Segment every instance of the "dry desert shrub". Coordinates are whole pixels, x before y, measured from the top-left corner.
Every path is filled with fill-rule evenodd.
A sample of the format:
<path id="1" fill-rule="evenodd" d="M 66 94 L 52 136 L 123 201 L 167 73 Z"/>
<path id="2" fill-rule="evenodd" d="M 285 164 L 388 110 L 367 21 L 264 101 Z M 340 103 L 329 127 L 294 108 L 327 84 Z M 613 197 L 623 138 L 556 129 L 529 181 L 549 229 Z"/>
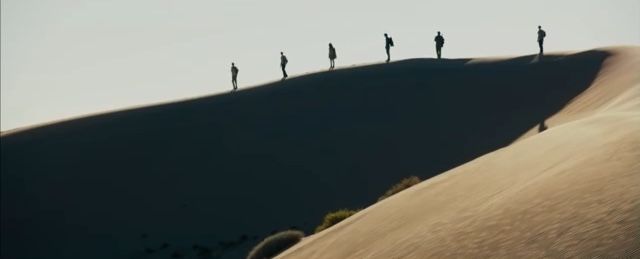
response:
<path id="1" fill-rule="evenodd" d="M 302 231 L 292 230 L 287 230 L 275 234 L 270 236 L 266 238 L 252 249 L 250 253 L 248 254 L 247 259 L 259 259 L 272 258 L 294 245 L 300 241 L 304 237 L 304 233 Z"/>

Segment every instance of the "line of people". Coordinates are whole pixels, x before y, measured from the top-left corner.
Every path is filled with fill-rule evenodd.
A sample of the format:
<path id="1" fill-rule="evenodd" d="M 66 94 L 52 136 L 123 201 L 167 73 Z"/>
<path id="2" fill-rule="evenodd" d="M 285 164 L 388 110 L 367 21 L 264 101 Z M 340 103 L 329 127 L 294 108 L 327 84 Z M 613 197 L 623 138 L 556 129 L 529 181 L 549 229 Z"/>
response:
<path id="1" fill-rule="evenodd" d="M 440 31 L 438 31 L 434 39 L 436 49 L 436 53 L 437 59 L 442 59 L 442 49 L 445 43 L 445 40 Z M 384 33 L 385 41 L 385 47 L 387 58 L 385 63 L 389 63 L 391 59 L 391 55 L 390 50 L 394 45 L 393 39 L 386 33 Z M 538 26 L 538 35 L 537 40 L 539 47 L 539 55 L 543 55 L 543 46 L 546 33 L 541 26 Z M 329 70 L 335 69 L 335 60 L 337 57 L 336 49 L 334 47 L 332 43 L 329 43 L 329 54 L 330 66 Z M 286 65 L 288 64 L 288 60 L 284 53 L 280 51 L 281 57 L 280 56 L 281 62 L 280 63 L 283 76 L 282 80 L 285 80 L 288 76 L 286 69 Z M 237 90 L 237 78 L 239 70 L 235 65 L 235 63 L 232 63 L 231 71 L 232 75 L 232 79 L 233 91 Z"/>

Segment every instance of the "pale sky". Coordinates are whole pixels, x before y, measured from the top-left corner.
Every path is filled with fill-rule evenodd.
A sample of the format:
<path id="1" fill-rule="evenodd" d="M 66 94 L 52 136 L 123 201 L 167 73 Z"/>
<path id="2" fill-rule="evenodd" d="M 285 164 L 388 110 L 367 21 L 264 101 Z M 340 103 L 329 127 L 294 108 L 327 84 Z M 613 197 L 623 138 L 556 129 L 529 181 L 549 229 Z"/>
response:
<path id="1" fill-rule="evenodd" d="M 289 59 L 288 72 L 292 76 L 328 68 L 328 43 L 333 42 L 338 54 L 337 67 L 384 61 L 384 32 L 393 37 L 396 47 L 392 49 L 392 60 L 434 56 L 433 38 L 438 30 L 443 32 L 446 42 L 443 52 L 444 58 L 456 58 L 534 54 L 537 50 L 536 33 L 538 24 L 546 30 L 545 51 L 583 50 L 610 45 L 640 45 L 640 0 L 542 0 L 538 1 L 512 0 L 411 0 L 359 1 L 337 0 L 307 1 L 299 0 L 1 0 L 1 129 L 5 130 L 82 115 L 153 103 L 225 92 L 231 89 L 230 64 L 235 61 L 239 69 L 239 88 L 245 88 L 281 78 L 278 53 L 283 50 Z"/>

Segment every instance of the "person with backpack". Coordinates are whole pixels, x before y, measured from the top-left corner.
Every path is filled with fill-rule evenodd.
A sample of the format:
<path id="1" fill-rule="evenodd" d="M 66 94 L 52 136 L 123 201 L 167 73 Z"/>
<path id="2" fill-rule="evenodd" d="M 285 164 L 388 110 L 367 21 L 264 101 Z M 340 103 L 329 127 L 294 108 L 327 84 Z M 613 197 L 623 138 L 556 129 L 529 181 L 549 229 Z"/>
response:
<path id="1" fill-rule="evenodd" d="M 336 51 L 332 44 L 333 43 L 329 43 L 329 52 L 330 66 L 330 70 L 335 68 L 335 61 L 334 61 L 337 57 Z"/>
<path id="2" fill-rule="evenodd" d="M 285 69 L 286 69 L 286 64 L 287 66 L 288 61 L 287 57 L 281 51 L 281 67 L 283 75 L 283 80 L 287 78 L 288 76 Z"/>
<path id="3" fill-rule="evenodd" d="M 445 40 L 441 34 L 440 30 L 439 32 L 438 30 L 437 35 L 434 40 L 436 44 L 436 49 L 437 59 L 441 59 L 441 52 L 443 45 L 444 47 Z"/>
<path id="4" fill-rule="evenodd" d="M 537 39 L 539 46 L 539 55 L 543 55 L 544 49 L 543 50 L 544 39 L 546 36 L 546 32 L 543 30 L 542 29 L 540 25 L 538 27 L 538 35 Z"/>
<path id="5" fill-rule="evenodd" d="M 233 62 L 232 65 L 231 69 L 232 77 L 233 91 L 236 91 L 237 89 L 237 77 L 239 70 L 235 65 Z"/>
<path id="6" fill-rule="evenodd" d="M 392 38 L 387 35 L 389 34 L 386 33 L 384 34 L 385 38 L 385 46 L 387 58 L 386 63 L 390 62 L 390 48 L 394 46 L 394 43 Z"/>

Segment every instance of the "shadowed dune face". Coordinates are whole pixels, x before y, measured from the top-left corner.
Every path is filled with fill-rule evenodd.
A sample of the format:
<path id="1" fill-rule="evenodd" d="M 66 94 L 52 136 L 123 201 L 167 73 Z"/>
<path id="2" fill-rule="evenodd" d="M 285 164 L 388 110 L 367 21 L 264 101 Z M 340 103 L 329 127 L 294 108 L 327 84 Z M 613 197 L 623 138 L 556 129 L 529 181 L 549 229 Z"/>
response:
<path id="1" fill-rule="evenodd" d="M 308 75 L 244 91 L 183 102 L 95 116 L 42 127 L 3 136 L 1 150 L 2 258 L 36 258 L 53 256 L 63 258 L 112 258 L 116 257 L 153 258 L 162 254 L 143 254 L 145 246 L 169 242 L 176 249 L 194 244 L 210 244 L 244 235 L 263 237 L 271 231 L 297 226 L 309 233 L 327 211 L 340 208 L 360 208 L 373 203 L 389 186 L 405 176 L 413 175 L 428 178 L 509 144 L 563 107 L 573 98 L 589 87 L 609 54 L 603 51 L 590 51 L 566 56 L 548 56 L 532 64 L 533 56 L 470 65 L 468 60 L 443 60 L 417 59 Z M 235 250 L 236 255 L 244 255 L 248 247 Z M 140 241 L 142 232 L 149 237 Z"/>

